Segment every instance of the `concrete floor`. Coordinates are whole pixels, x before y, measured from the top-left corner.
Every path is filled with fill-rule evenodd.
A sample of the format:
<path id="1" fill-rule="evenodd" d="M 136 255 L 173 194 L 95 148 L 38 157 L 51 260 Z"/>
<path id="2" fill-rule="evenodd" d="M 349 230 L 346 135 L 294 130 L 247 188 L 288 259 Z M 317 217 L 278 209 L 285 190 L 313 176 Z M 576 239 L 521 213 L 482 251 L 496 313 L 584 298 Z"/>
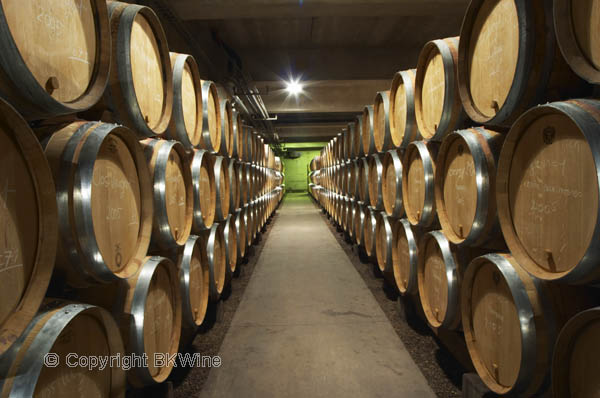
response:
<path id="1" fill-rule="evenodd" d="M 288 194 L 263 250 L 251 279 L 220 350 L 223 366 L 212 369 L 200 397 L 413 397 L 426 398 L 435 396 L 371 293 L 329 230 L 306 194 Z"/>

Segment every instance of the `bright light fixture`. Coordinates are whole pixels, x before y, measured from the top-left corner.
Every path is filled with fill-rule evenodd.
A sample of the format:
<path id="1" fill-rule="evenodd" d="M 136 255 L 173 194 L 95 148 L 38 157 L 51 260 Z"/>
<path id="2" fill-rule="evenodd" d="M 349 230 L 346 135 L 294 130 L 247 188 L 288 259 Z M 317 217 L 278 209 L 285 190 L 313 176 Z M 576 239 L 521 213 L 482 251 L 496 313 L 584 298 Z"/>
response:
<path id="1" fill-rule="evenodd" d="M 290 80 L 292 81 L 286 83 L 286 89 L 290 95 L 294 95 L 295 96 L 299 94 L 303 91 L 303 85 L 299 83 L 299 80 Z"/>

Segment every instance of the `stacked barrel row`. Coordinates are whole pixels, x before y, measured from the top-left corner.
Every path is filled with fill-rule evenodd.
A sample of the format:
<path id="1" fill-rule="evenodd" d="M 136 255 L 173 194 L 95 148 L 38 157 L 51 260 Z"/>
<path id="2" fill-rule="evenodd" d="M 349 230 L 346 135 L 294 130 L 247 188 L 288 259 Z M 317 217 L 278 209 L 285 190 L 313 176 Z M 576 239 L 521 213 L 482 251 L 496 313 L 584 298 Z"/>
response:
<path id="1" fill-rule="evenodd" d="M 552 389 L 556 397 L 591 396 L 597 391 L 594 372 L 586 366 L 600 349 L 598 324 L 600 308 L 583 311 L 597 304 L 598 295 L 589 289 L 600 281 L 599 225 L 599 186 L 600 148 L 596 137 L 600 130 L 600 101 L 578 97 L 591 95 L 592 84 L 599 82 L 592 46 L 600 17 L 591 11 L 589 2 L 561 0 L 520 2 L 516 1 L 471 0 L 458 38 L 436 40 L 425 44 L 415 69 L 396 73 L 389 91 L 377 93 L 374 101 L 321 151 L 311 164 L 311 193 L 335 223 L 376 266 L 389 284 L 420 307 L 429 326 L 463 333 L 475 368 L 487 386 L 496 393 L 529 396 Z"/>
<path id="2" fill-rule="evenodd" d="M 96 396 L 125 397 L 126 384 L 136 388 L 164 381 L 172 371 L 173 361 L 153 362 L 154 354 L 173 355 L 183 346 L 182 333 L 192 337 L 205 319 L 209 305 L 216 305 L 226 285 L 231 284 L 252 245 L 283 196 L 281 161 L 255 130 L 246 124 L 226 91 L 201 76 L 193 56 L 169 52 L 166 36 L 155 13 L 149 7 L 109 1 L 52 2 L 37 0 L 17 3 L 1 0 L 0 83 L 0 191 L 0 396 Z M 112 365 L 92 372 L 91 367 L 72 368 L 65 362 L 68 352 L 83 356 L 146 356 L 148 364 Z M 43 362 L 47 353 L 57 354 L 55 363 Z"/>

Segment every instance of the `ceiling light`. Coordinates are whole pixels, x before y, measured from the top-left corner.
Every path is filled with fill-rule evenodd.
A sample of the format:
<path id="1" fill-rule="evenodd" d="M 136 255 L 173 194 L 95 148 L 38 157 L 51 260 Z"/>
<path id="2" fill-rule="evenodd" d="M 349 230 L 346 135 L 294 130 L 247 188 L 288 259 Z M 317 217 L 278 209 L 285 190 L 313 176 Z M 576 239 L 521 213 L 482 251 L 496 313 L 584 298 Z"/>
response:
<path id="1" fill-rule="evenodd" d="M 292 81 L 286 83 L 286 89 L 288 93 L 295 96 L 299 94 L 303 91 L 303 85 L 299 83 L 299 80 L 290 80 Z"/>

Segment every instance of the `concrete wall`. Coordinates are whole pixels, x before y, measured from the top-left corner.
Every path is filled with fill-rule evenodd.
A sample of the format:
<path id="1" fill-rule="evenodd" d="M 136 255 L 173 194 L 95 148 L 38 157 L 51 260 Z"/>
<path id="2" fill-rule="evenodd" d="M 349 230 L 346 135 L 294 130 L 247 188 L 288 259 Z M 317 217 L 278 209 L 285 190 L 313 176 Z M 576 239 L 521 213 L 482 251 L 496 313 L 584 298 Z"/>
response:
<path id="1" fill-rule="evenodd" d="M 285 159 L 283 160 L 285 168 L 285 180 L 286 190 L 302 191 L 306 191 L 308 187 L 308 172 L 310 161 L 316 156 L 320 154 L 320 150 L 306 150 L 302 148 L 295 148 L 292 150 L 300 152 L 302 156 L 296 159 Z"/>

